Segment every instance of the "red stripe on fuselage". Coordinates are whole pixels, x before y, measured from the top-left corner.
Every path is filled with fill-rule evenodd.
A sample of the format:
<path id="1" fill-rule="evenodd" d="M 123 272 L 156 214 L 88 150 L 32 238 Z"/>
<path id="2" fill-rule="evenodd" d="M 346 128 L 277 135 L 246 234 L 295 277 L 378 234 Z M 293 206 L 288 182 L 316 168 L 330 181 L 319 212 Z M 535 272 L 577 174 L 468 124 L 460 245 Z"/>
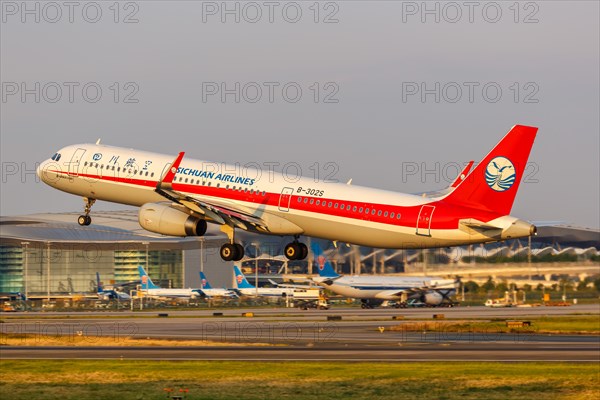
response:
<path id="1" fill-rule="evenodd" d="M 317 197 L 292 195 L 289 205 L 290 210 L 295 210 L 315 213 L 325 215 L 411 228 L 416 226 L 417 221 L 422 205 L 405 207 L 401 206 L 341 200 Z M 180 192 L 215 197 L 261 205 L 279 207 L 280 193 L 263 192 L 254 189 L 254 193 L 247 191 L 231 188 L 180 183 L 174 180 L 172 184 L 173 190 Z M 435 201 L 424 204 L 435 206 L 435 210 L 432 217 L 430 229 L 457 229 L 459 220 L 466 218 L 474 218 L 483 222 L 487 222 L 501 216 L 486 211 L 447 204 L 442 201 Z M 158 182 L 154 180 L 123 178 L 111 176 L 102 176 L 90 174 L 74 174 L 63 171 L 50 171 L 65 174 L 74 178 L 79 177 L 145 187 L 150 188 L 155 188 Z M 362 206 L 363 212 L 357 212 Z M 396 218 L 399 212 L 402 218 Z M 369 215 L 364 211 L 369 208 Z M 394 218 L 389 217 L 393 211 Z M 375 216 L 371 213 L 375 209 Z M 319 199 L 320 205 L 316 204 Z M 387 211 L 388 217 L 384 216 Z M 332 206 L 328 207 L 331 201 Z M 343 204 L 344 209 L 340 209 Z M 377 214 L 381 211 L 381 215 Z"/>

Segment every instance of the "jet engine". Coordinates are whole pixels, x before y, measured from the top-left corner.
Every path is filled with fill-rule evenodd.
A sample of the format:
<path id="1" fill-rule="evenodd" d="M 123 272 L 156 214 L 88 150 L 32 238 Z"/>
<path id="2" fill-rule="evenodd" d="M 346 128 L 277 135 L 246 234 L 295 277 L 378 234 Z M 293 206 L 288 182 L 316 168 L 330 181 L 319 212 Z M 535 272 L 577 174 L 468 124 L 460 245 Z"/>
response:
<path id="1" fill-rule="evenodd" d="M 444 297 L 439 292 L 435 291 L 427 291 L 429 292 L 424 293 L 422 297 L 422 301 L 429 306 L 437 306 L 441 304 L 443 300 Z"/>
<path id="2" fill-rule="evenodd" d="M 207 224 L 205 220 L 188 214 L 171 203 L 146 203 L 139 209 L 138 219 L 140 226 L 148 231 L 165 235 L 182 237 L 189 236 L 203 236 L 206 232 L 207 228 Z"/>

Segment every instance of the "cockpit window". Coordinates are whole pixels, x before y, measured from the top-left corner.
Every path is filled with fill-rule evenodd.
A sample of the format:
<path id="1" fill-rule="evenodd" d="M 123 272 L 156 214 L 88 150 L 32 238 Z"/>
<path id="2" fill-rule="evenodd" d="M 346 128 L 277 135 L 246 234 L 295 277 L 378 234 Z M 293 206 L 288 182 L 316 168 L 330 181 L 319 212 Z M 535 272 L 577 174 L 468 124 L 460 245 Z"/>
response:
<path id="1" fill-rule="evenodd" d="M 61 156 L 61 154 L 57 153 L 56 153 L 50 158 L 54 161 L 59 161 Z"/>

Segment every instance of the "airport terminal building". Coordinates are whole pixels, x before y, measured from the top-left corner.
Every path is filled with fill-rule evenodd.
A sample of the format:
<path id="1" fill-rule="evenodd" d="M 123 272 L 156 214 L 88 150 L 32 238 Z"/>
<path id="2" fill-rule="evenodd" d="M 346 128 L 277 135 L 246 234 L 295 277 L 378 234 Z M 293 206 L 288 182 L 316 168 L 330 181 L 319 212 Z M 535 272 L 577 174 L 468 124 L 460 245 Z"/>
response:
<path id="1" fill-rule="evenodd" d="M 22 292 L 27 295 L 50 296 L 94 293 L 97 287 L 96 272 L 105 284 L 139 281 L 137 266 L 145 266 L 151 278 L 162 287 L 184 288 L 200 288 L 199 270 L 204 270 L 214 287 L 233 287 L 232 263 L 221 261 L 218 248 L 228 239 L 215 225 L 210 224 L 206 236 L 181 238 L 163 236 L 146 231 L 139 226 L 136 210 L 94 213 L 94 223 L 89 226 L 77 225 L 77 213 L 40 214 L 12 217 L 0 217 L 0 293 Z M 510 253 L 516 257 L 526 251 L 541 255 L 556 254 L 571 254 L 573 259 L 597 258 L 600 245 L 600 234 L 597 230 L 564 226 L 540 227 L 538 236 L 532 238 L 531 248 L 527 249 L 527 242 L 497 243 L 476 247 L 475 253 L 490 256 Z M 423 254 L 418 251 L 368 249 L 356 246 L 339 246 L 335 248 L 329 243 L 322 243 L 337 270 L 344 273 L 395 273 L 404 271 L 404 266 L 423 260 Z M 242 264 L 249 268 L 259 265 L 261 273 L 289 272 L 312 273 L 311 255 L 307 260 L 289 262 L 281 255 L 288 238 L 249 234 L 241 232 L 237 236 L 245 247 L 249 258 Z M 461 262 L 454 248 L 429 253 L 442 256 L 437 262 Z"/>

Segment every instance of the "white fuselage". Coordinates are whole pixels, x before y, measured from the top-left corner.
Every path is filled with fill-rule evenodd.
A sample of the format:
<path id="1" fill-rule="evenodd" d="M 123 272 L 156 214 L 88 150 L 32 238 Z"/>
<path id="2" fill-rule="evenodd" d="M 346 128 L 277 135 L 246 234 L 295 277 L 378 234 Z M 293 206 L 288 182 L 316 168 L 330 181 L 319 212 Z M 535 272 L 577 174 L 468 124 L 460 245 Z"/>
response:
<path id="1" fill-rule="evenodd" d="M 242 295 L 252 297 L 273 297 L 280 298 L 291 297 L 294 293 L 294 289 L 290 288 L 239 288 L 237 289 Z"/>
<path id="2" fill-rule="evenodd" d="M 172 183 L 173 190 L 214 205 L 241 210 L 266 222 L 269 230 L 261 233 L 280 235 L 303 235 L 343 242 L 382 248 L 416 248 L 437 247 L 503 240 L 517 219 L 510 216 L 501 216 L 488 211 L 464 208 L 444 203 L 443 198 L 436 199 L 338 183 L 317 182 L 310 178 L 297 178 L 292 182 L 281 175 L 258 170 L 184 158 Z M 166 201 L 155 189 L 165 170 L 174 161 L 172 156 L 104 145 L 84 144 L 65 147 L 59 151 L 59 161 L 47 160 L 40 165 L 38 173 L 44 182 L 57 189 L 83 197 L 135 206 Z M 459 227 L 459 218 L 471 217 L 503 227 L 494 231 L 493 235 Z M 418 226 L 418 218 L 428 212 L 427 224 Z"/>
<path id="3" fill-rule="evenodd" d="M 186 289 L 164 288 L 151 288 L 149 289 L 143 289 L 141 290 L 143 294 L 149 297 L 164 298 L 180 298 L 191 299 L 200 298 L 201 295 L 197 289 Z"/>
<path id="4" fill-rule="evenodd" d="M 317 277 L 312 278 L 315 282 L 339 295 L 350 298 L 365 299 L 400 300 L 405 292 L 407 294 L 439 289 L 455 289 L 455 280 L 430 277 L 404 277 L 372 276 L 361 275 L 359 276 L 343 276 L 335 278 Z"/>

